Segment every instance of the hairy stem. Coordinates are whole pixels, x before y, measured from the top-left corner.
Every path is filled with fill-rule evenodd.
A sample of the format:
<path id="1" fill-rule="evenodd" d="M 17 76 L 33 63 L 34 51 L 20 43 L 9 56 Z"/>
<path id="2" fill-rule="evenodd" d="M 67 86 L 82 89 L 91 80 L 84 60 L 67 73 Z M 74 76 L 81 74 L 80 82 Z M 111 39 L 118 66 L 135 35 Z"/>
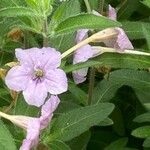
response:
<path id="1" fill-rule="evenodd" d="M 90 72 L 90 76 L 89 85 L 88 98 L 88 104 L 90 105 L 92 101 L 93 93 L 95 81 L 95 68 L 93 67 L 91 67 Z"/>

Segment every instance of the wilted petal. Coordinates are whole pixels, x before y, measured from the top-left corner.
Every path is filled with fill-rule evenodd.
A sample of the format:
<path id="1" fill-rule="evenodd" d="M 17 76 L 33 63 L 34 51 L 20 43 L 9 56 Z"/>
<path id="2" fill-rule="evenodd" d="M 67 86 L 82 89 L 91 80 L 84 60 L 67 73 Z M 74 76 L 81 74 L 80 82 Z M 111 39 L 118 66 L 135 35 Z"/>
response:
<path id="1" fill-rule="evenodd" d="M 46 75 L 45 73 L 45 78 L 44 82 L 46 87 L 47 87 L 47 89 L 51 94 L 55 95 L 60 94 L 67 91 L 68 87 L 67 79 L 66 75 L 64 71 L 60 69 L 55 69 L 51 70 L 47 70 Z"/>
<path id="2" fill-rule="evenodd" d="M 86 76 L 88 72 L 88 68 L 82 68 L 84 69 L 77 70 L 73 72 L 73 78 L 76 84 L 78 84 L 84 82 L 86 80 Z"/>
<path id="3" fill-rule="evenodd" d="M 116 30 L 117 30 L 119 34 L 118 34 L 116 42 L 114 46 L 114 48 L 123 50 L 124 49 L 134 49 L 133 45 L 132 44 L 126 34 L 123 29 L 119 28 L 116 28 Z"/>
<path id="4" fill-rule="evenodd" d="M 43 104 L 47 96 L 47 92 L 48 92 L 46 88 L 44 83 L 43 82 L 39 83 L 35 82 L 37 81 L 30 80 L 30 83 L 29 81 L 28 86 L 23 92 L 24 97 L 26 101 L 29 105 L 33 105 L 39 107 Z"/>
<path id="5" fill-rule="evenodd" d="M 59 98 L 57 97 L 59 96 L 51 96 L 50 99 L 48 99 L 44 105 L 42 107 L 40 120 L 41 122 L 41 128 L 46 128 L 51 119 L 53 115 L 53 113 L 56 109 L 58 106 L 60 102 Z"/>
<path id="6" fill-rule="evenodd" d="M 110 40 L 105 40 L 104 42 L 106 46 L 111 47 L 116 49 L 120 52 L 121 52 L 126 49 L 134 49 L 133 45 L 132 44 L 126 34 L 123 29 L 119 28 L 115 28 L 118 32 L 118 36 L 117 37 Z"/>
<path id="7" fill-rule="evenodd" d="M 117 20 L 117 15 L 116 11 L 113 7 L 112 8 L 110 4 L 109 6 L 109 10 L 108 17 L 113 20 Z"/>
<path id="8" fill-rule="evenodd" d="M 82 41 L 83 40 L 88 37 L 88 31 L 90 30 L 86 29 L 82 29 L 77 31 L 76 39 L 76 43 L 78 43 Z"/>
<path id="9" fill-rule="evenodd" d="M 23 66 L 16 66 L 12 68 L 8 71 L 8 72 L 5 78 L 5 82 L 9 89 L 17 91 L 20 91 L 25 90 L 31 77 L 31 72 L 30 68 L 26 68 Z"/>

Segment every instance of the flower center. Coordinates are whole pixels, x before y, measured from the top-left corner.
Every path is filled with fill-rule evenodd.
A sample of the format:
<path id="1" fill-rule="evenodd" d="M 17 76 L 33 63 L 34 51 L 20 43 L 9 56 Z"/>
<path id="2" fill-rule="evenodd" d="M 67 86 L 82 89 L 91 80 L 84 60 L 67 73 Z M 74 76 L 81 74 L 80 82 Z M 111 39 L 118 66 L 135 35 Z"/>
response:
<path id="1" fill-rule="evenodd" d="M 37 71 L 36 69 L 34 73 L 36 77 L 43 77 L 44 75 L 44 74 L 43 70 L 39 69 L 37 69 Z"/>

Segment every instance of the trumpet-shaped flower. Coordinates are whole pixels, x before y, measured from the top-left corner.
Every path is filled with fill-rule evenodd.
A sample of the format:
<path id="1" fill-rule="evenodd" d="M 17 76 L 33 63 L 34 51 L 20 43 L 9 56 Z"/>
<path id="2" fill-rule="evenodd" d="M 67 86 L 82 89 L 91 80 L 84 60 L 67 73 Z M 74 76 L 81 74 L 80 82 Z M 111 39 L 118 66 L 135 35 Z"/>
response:
<path id="1" fill-rule="evenodd" d="M 110 40 L 106 40 L 103 42 L 107 45 L 105 46 L 116 48 L 114 49 L 118 50 L 118 52 L 122 52 L 124 49 L 134 49 L 133 45 L 132 44 L 128 38 L 126 34 L 122 28 L 116 28 L 114 29 L 118 32 L 118 36 L 115 38 Z M 117 20 L 117 14 L 115 9 L 109 5 L 109 8 L 108 17 L 113 20 Z"/>
<path id="2" fill-rule="evenodd" d="M 73 64 L 75 64 L 87 61 L 87 60 L 93 56 L 93 52 L 91 46 L 88 44 L 76 50 L 74 54 Z M 84 82 L 86 80 L 86 76 L 88 71 L 88 68 L 83 68 L 85 69 L 81 69 L 73 72 L 73 77 L 76 84 L 78 84 Z M 78 43 L 82 41 L 83 40 L 88 37 L 88 30 L 86 29 L 82 29 L 84 30 L 80 30 L 77 32 L 76 39 L 76 43 Z"/>
<path id="3" fill-rule="evenodd" d="M 114 48 L 120 52 L 121 52 L 125 49 L 133 49 L 133 47 L 130 41 L 127 36 L 123 30 L 124 29 L 119 28 L 115 28 L 118 34 L 115 38 L 109 39 L 102 41 L 104 42 L 106 46 Z M 92 51 L 92 47 L 88 44 L 80 48 L 75 51 L 73 60 L 73 64 L 75 64 L 87 61 L 90 58 L 97 56 L 97 54 L 101 54 L 97 51 Z M 86 76 L 88 72 L 88 68 L 84 68 L 84 69 L 77 70 L 73 72 L 73 78 L 76 84 L 78 84 L 84 82 L 86 80 Z M 80 30 L 77 32 L 76 41 L 77 43 L 81 42 L 83 40 L 88 37 L 88 33 L 87 35 L 88 30 L 82 29 L 84 30 Z M 109 10 L 108 17 L 113 20 L 116 20 L 117 18 L 117 14 L 115 9 L 109 5 Z M 102 16 L 102 15 L 95 11 L 93 11 L 93 14 L 98 16 Z"/>
<path id="4" fill-rule="evenodd" d="M 30 49 L 24 50 L 20 49 L 16 49 L 16 56 L 18 60 L 21 64 L 12 68 L 11 68 L 6 76 L 5 81 L 7 86 L 12 90 L 19 91 L 23 91 L 23 94 L 25 99 L 28 104 L 33 105 L 40 107 L 44 102 L 47 96 L 48 91 L 51 94 L 55 95 L 60 94 L 66 91 L 67 91 L 68 84 L 67 83 L 67 79 L 66 75 L 64 71 L 58 68 L 60 66 L 61 62 L 61 53 L 52 48 L 41 48 L 43 49 L 36 48 L 32 48 Z"/>
<path id="5" fill-rule="evenodd" d="M 24 139 L 21 148 L 20 146 L 20 150 L 30 150 L 32 148 L 36 147 L 38 145 L 40 133 L 41 130 L 47 127 L 53 116 L 53 112 L 55 111 L 58 106 L 60 101 L 58 97 L 56 96 L 51 96 L 51 98 L 47 100 L 45 104 L 42 107 L 41 112 L 41 116 L 39 118 L 35 118 L 26 116 L 13 116 L 5 114 L 1 112 L 0 111 L 0 116 L 3 117 L 4 117 L 9 120 L 13 123 L 22 128 L 26 130 L 27 132 L 26 138 Z"/>

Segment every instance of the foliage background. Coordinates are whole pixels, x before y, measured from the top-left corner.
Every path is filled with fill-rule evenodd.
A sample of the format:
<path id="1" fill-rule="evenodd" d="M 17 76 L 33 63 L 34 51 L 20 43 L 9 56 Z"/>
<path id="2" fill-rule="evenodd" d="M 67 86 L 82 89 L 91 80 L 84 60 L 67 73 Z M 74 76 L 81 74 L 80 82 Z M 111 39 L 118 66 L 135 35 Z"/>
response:
<path id="1" fill-rule="evenodd" d="M 69 91 L 61 96 L 61 103 L 55 114 L 53 121 L 49 128 L 41 135 L 41 143 L 38 149 L 44 149 L 59 150 L 86 150 L 104 150 L 145 150 L 150 149 L 150 76 L 149 72 L 150 64 L 150 60 L 148 56 L 138 56 L 106 53 L 79 65 L 71 65 L 71 57 L 64 60 L 61 67 L 68 73 L 69 81 Z M 83 0 L 69 0 L 65 2 L 45 0 L 46 5 L 42 5 L 43 1 L 25 0 L 0 0 L 0 68 L 6 68 L 5 64 L 15 60 L 14 53 L 15 48 L 22 47 L 22 48 L 39 47 L 43 47 L 43 37 L 48 39 L 48 45 L 57 49 L 63 52 L 75 45 L 75 35 L 77 30 L 83 28 L 87 28 L 99 30 L 109 27 L 122 25 L 122 27 L 126 32 L 133 44 L 135 49 L 141 51 L 150 52 L 150 0 L 89 0 L 91 8 L 100 12 L 106 15 L 109 3 L 118 10 L 118 22 L 113 22 L 106 18 L 103 20 L 100 16 L 99 20 L 88 14 Z M 16 101 L 15 94 L 9 91 L 5 85 L 4 80 L 0 79 L 0 107 L 1 111 L 6 111 L 11 114 L 22 115 L 36 116 L 40 110 L 26 104 L 21 94 L 19 94 Z M 22 130 L 6 120 L 2 119 L 0 122 L 0 150 L 16 150 L 20 145 L 25 134 Z M 79 86 L 77 86 L 72 82 L 71 71 L 87 66 L 92 66 L 96 66 L 95 83 L 90 105 L 88 107 L 88 93 L 89 79 L 84 83 Z M 45 18 L 48 20 L 48 27 L 46 31 L 43 30 L 43 22 Z M 92 23 L 90 19 L 95 20 Z"/>

